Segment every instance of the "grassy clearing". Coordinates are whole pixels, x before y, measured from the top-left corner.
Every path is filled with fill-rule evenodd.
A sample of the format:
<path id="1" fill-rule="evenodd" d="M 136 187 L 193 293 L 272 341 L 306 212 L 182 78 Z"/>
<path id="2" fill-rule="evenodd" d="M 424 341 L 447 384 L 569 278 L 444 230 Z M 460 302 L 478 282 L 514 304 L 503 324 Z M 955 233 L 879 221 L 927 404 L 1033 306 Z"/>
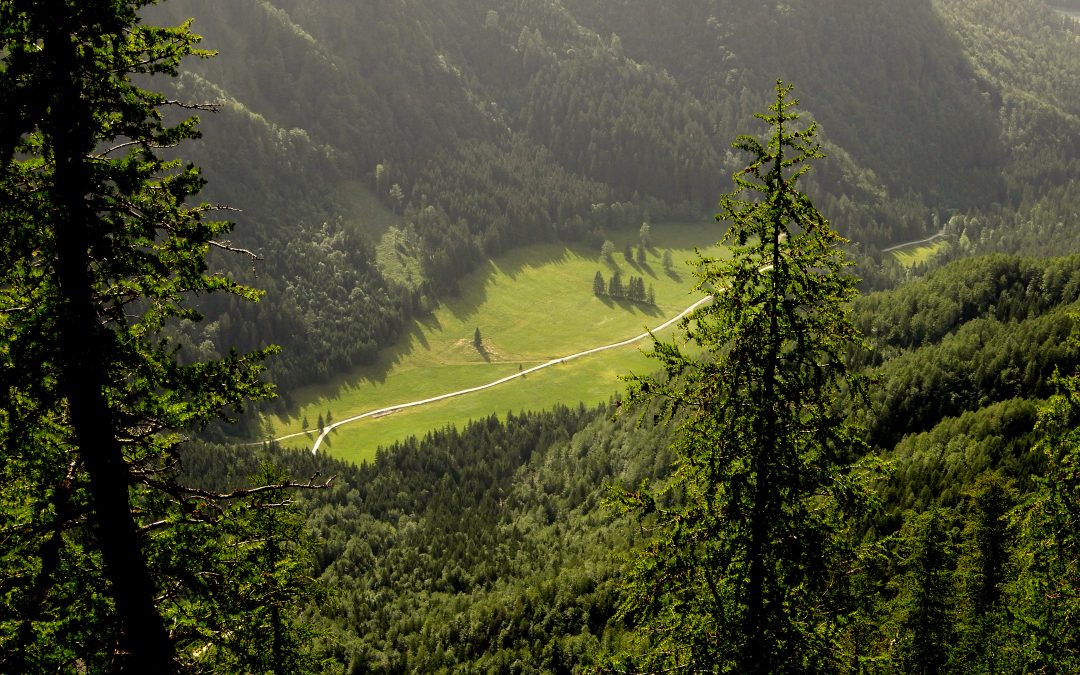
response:
<path id="1" fill-rule="evenodd" d="M 409 288 L 414 288 L 422 282 L 422 275 L 418 247 L 400 227 L 402 218 L 385 207 L 368 187 L 359 181 L 349 181 L 337 186 L 333 194 L 347 215 L 346 224 L 375 242 L 375 264 L 385 277 Z"/>
<path id="2" fill-rule="evenodd" d="M 1073 9 L 1050 4 L 1051 9 L 1063 15 L 1074 19 L 1080 21 L 1080 11 Z"/>
<path id="3" fill-rule="evenodd" d="M 277 436 L 315 427 L 318 418 L 339 420 L 383 407 L 483 384 L 548 360 L 631 337 L 646 328 L 659 325 L 698 298 L 689 292 L 694 282 L 684 261 L 692 257 L 694 245 L 706 247 L 721 236 L 718 224 L 653 225 L 654 247 L 648 251 L 644 266 L 626 262 L 621 253 L 624 242 L 637 240 L 633 232 L 613 239 L 618 248 L 615 266 L 600 261 L 597 250 L 560 244 L 530 246 L 496 259 L 462 281 L 460 294 L 437 309 L 431 316 L 418 320 L 400 344 L 383 352 L 377 364 L 345 373 L 333 381 L 294 392 L 294 399 L 303 403 L 292 416 L 270 420 Z M 543 370 L 497 388 L 338 428 L 328 449 L 334 455 L 354 461 L 370 460 L 378 446 L 440 427 L 511 410 L 548 408 L 558 403 L 572 405 L 605 401 L 621 387 L 617 375 L 649 367 L 638 344 Z M 594 297 L 591 280 L 599 269 L 608 279 L 617 266 L 625 283 L 634 274 L 655 288 L 656 307 Z M 663 270 L 662 256 L 670 248 L 677 272 Z M 474 331 L 480 328 L 483 349 L 473 346 Z M 290 446 L 311 446 L 303 436 Z M 708 247 L 703 252 L 716 255 L 719 249 Z"/>
<path id="4" fill-rule="evenodd" d="M 390 227 L 401 224 L 402 219 L 384 206 L 368 186 L 356 179 L 340 183 L 333 191 L 333 195 L 340 204 L 344 213 L 348 214 L 345 220 L 348 225 L 364 233 L 376 242 Z"/>
<path id="5" fill-rule="evenodd" d="M 931 242 L 914 245 L 894 250 L 891 253 L 895 260 L 905 268 L 911 268 L 917 265 L 929 263 L 934 258 L 948 250 L 950 246 L 949 242 L 942 237 Z"/>
<path id="6" fill-rule="evenodd" d="M 377 449 L 406 438 L 450 425 L 460 427 L 469 420 L 481 419 L 493 414 L 504 420 L 506 413 L 549 408 L 558 403 L 591 405 L 608 401 L 623 388 L 618 376 L 633 372 L 645 372 L 655 368 L 638 349 L 647 347 L 648 343 L 644 341 L 637 346 L 585 357 L 578 361 L 549 368 L 510 382 L 493 389 L 398 412 L 378 418 L 363 420 L 340 427 L 324 440 L 322 448 L 336 457 L 357 463 L 373 460 Z M 302 449 L 310 448 L 315 438 L 315 433 L 285 445 Z"/>

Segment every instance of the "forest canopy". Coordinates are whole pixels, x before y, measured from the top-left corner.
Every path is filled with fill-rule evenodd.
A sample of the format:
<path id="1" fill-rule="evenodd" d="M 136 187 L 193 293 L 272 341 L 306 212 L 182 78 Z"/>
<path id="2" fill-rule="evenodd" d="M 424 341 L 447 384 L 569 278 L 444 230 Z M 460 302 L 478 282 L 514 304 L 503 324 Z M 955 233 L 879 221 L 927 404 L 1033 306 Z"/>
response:
<path id="1" fill-rule="evenodd" d="M 1069 672 L 1080 669 L 1077 439 L 1080 175 L 1080 22 L 1044 3 L 973 0 L 747 3 L 734 0 L 446 0 L 441 2 L 56 0 L 0 3 L 0 542 L 0 670 L 7 672 L 610 672 L 686 665 L 717 672 Z M 574 242 L 632 264 L 652 244 L 646 224 L 706 219 L 734 173 L 735 191 L 720 197 L 733 258 L 699 260 L 699 292 L 713 297 L 684 323 L 683 342 L 656 342 L 661 372 L 637 377 L 605 406 L 503 412 L 399 442 L 362 467 L 263 443 L 254 404 L 286 410 L 301 387 L 374 361 L 480 266 L 516 246 Z M 649 304 L 645 278 L 596 275 L 593 296 L 629 298 L 619 308 Z M 907 265 L 887 248 L 933 235 L 936 252 Z M 799 83 L 801 120 L 793 115 L 777 76 Z M 487 323 L 468 323 L 474 352 L 494 343 Z M 772 104 L 764 136 L 752 116 Z"/>

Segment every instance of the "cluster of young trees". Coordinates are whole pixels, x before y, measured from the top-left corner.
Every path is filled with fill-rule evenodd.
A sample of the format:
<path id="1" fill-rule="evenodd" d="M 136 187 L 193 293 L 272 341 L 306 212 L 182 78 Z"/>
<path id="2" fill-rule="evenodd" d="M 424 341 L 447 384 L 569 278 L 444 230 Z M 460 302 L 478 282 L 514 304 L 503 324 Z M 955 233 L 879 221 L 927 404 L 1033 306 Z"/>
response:
<path id="1" fill-rule="evenodd" d="M 593 281 L 593 292 L 598 297 L 608 297 L 631 300 L 629 301 L 654 305 L 656 301 L 654 288 L 651 284 L 646 287 L 644 278 L 631 275 L 628 281 L 624 284 L 620 273 L 616 270 L 612 275 L 609 281 L 605 282 L 604 276 L 601 271 L 597 271 Z"/>

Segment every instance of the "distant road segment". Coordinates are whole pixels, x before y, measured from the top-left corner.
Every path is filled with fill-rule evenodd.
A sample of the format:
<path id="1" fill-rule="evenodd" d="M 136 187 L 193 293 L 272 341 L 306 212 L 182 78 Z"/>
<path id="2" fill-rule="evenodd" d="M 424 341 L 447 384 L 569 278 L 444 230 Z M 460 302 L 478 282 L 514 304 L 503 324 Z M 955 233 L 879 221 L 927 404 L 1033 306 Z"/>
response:
<path id="1" fill-rule="evenodd" d="M 335 429 L 343 425 L 369 418 L 382 416 L 401 410 L 420 406 L 492 388 L 543 369 L 568 362 L 589 355 L 630 345 L 646 338 L 652 334 L 666 329 L 703 304 L 712 300 L 712 296 L 706 296 L 659 326 L 628 339 L 557 358 L 485 384 L 419 400 L 389 406 L 344 419 L 325 426 L 314 442 L 311 452 L 316 453 L 327 435 Z M 276 438 L 275 441 L 281 441 L 312 433 L 314 431 L 303 431 Z"/>
<path id="2" fill-rule="evenodd" d="M 945 229 L 943 228 L 939 232 L 924 239 L 906 242 L 881 249 L 882 253 L 888 252 L 912 245 L 918 244 L 927 243 L 941 237 L 945 236 Z"/>

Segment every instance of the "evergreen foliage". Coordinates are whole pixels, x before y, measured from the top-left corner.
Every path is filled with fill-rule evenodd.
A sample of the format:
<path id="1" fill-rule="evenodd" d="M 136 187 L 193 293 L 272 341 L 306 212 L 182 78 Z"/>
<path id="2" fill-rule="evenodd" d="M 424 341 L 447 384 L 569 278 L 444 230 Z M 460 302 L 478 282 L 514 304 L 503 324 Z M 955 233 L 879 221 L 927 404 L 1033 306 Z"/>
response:
<path id="1" fill-rule="evenodd" d="M 593 294 L 599 297 L 606 294 L 606 283 L 603 275 L 601 271 L 597 271 L 594 277 L 593 284 Z"/>
<path id="2" fill-rule="evenodd" d="M 1038 481 L 1038 489 L 1027 502 L 1018 507 L 1016 514 L 1020 529 L 1021 547 L 1019 579 L 1013 587 L 1015 612 L 1021 623 L 1023 668 L 1029 671 L 1068 671 L 1080 664 L 1080 634 L 1076 624 L 1080 616 L 1080 518 L 1076 508 L 1080 502 L 1080 473 L 1077 468 L 1080 457 L 1080 373 L 1069 376 L 1054 378 L 1058 391 L 1041 411 L 1037 430 L 1040 436 L 1038 447 L 1045 456 L 1046 470 Z"/>
<path id="3" fill-rule="evenodd" d="M 657 490 L 643 487 L 621 493 L 617 501 L 649 523 L 655 534 L 636 556 L 629 572 L 622 614 L 636 628 L 640 643 L 614 661 L 613 667 L 651 670 L 681 668 L 728 672 L 833 672 L 840 661 L 838 633 L 845 611 L 843 571 L 855 560 L 849 528 L 869 497 L 848 465 L 861 451 L 860 441 L 836 403 L 858 381 L 846 368 L 845 353 L 862 342 L 846 311 L 856 286 L 839 246 L 843 241 L 796 185 L 813 159 L 821 156 L 814 125 L 799 127 L 789 87 L 777 82 L 775 101 L 761 118 L 770 128 L 767 143 L 741 135 L 733 145 L 751 155 L 748 166 L 734 175 L 735 191 L 722 197 L 720 218 L 731 224 L 723 242 L 731 246 L 731 260 L 700 259 L 697 287 L 714 298 L 682 322 L 686 340 L 706 351 L 706 359 L 684 353 L 676 343 L 655 342 L 651 355 L 661 363 L 665 377 L 631 377 L 631 402 L 663 401 L 666 419 L 680 419 L 672 481 Z"/>
<path id="4" fill-rule="evenodd" d="M 594 277 L 593 292 L 599 297 L 604 296 L 652 305 L 655 305 L 655 291 L 651 284 L 647 289 L 643 277 L 631 275 L 626 284 L 623 284 L 620 272 L 616 270 L 608 283 L 605 283 L 602 273 L 598 271 Z"/>
<path id="5" fill-rule="evenodd" d="M 900 622 L 894 660 L 904 672 L 922 673 L 933 675 L 944 672 L 948 664 L 955 631 L 953 606 L 955 602 L 955 553 L 948 526 L 942 513 L 936 510 L 931 510 L 908 523 L 909 531 L 904 533 L 904 541 L 908 546 L 906 559 L 902 561 L 901 587 L 898 598 Z"/>
<path id="6" fill-rule="evenodd" d="M 175 75 L 182 57 L 204 53 L 186 24 L 171 29 L 144 25 L 137 16 L 145 1 L 98 0 L 94 2 L 0 3 L 0 226 L 4 233 L 0 251 L 0 538 L 5 541 L 0 568 L 0 670 L 7 672 L 116 672 L 165 673 L 204 670 L 213 659 L 251 668 L 251 655 L 268 649 L 279 667 L 287 667 L 300 645 L 278 613 L 305 584 L 281 567 L 296 564 L 280 537 L 297 534 L 268 520 L 288 481 L 218 495 L 183 483 L 178 474 L 179 443 L 250 400 L 272 396 L 272 388 L 261 381 L 261 361 L 271 350 L 210 360 L 191 359 L 170 336 L 178 325 L 200 319 L 187 302 L 192 295 L 218 292 L 253 301 L 259 294 L 225 276 L 208 274 L 205 258 L 210 247 L 238 250 L 222 239 L 231 225 L 209 220 L 210 205 L 186 203 L 203 185 L 196 167 L 162 159 L 162 150 L 197 136 L 197 118 L 164 121 L 181 104 L 132 83 L 154 75 Z M 274 618 L 270 635 L 241 630 L 265 610 Z M 269 559 L 255 551 L 274 549 Z"/>
<path id="7" fill-rule="evenodd" d="M 610 240 L 605 240 L 601 246 L 600 255 L 607 263 L 614 263 L 615 244 Z"/>
<path id="8" fill-rule="evenodd" d="M 612 297 L 619 298 L 623 297 L 625 291 L 621 276 L 617 269 L 612 275 L 608 287 L 608 295 Z"/>

